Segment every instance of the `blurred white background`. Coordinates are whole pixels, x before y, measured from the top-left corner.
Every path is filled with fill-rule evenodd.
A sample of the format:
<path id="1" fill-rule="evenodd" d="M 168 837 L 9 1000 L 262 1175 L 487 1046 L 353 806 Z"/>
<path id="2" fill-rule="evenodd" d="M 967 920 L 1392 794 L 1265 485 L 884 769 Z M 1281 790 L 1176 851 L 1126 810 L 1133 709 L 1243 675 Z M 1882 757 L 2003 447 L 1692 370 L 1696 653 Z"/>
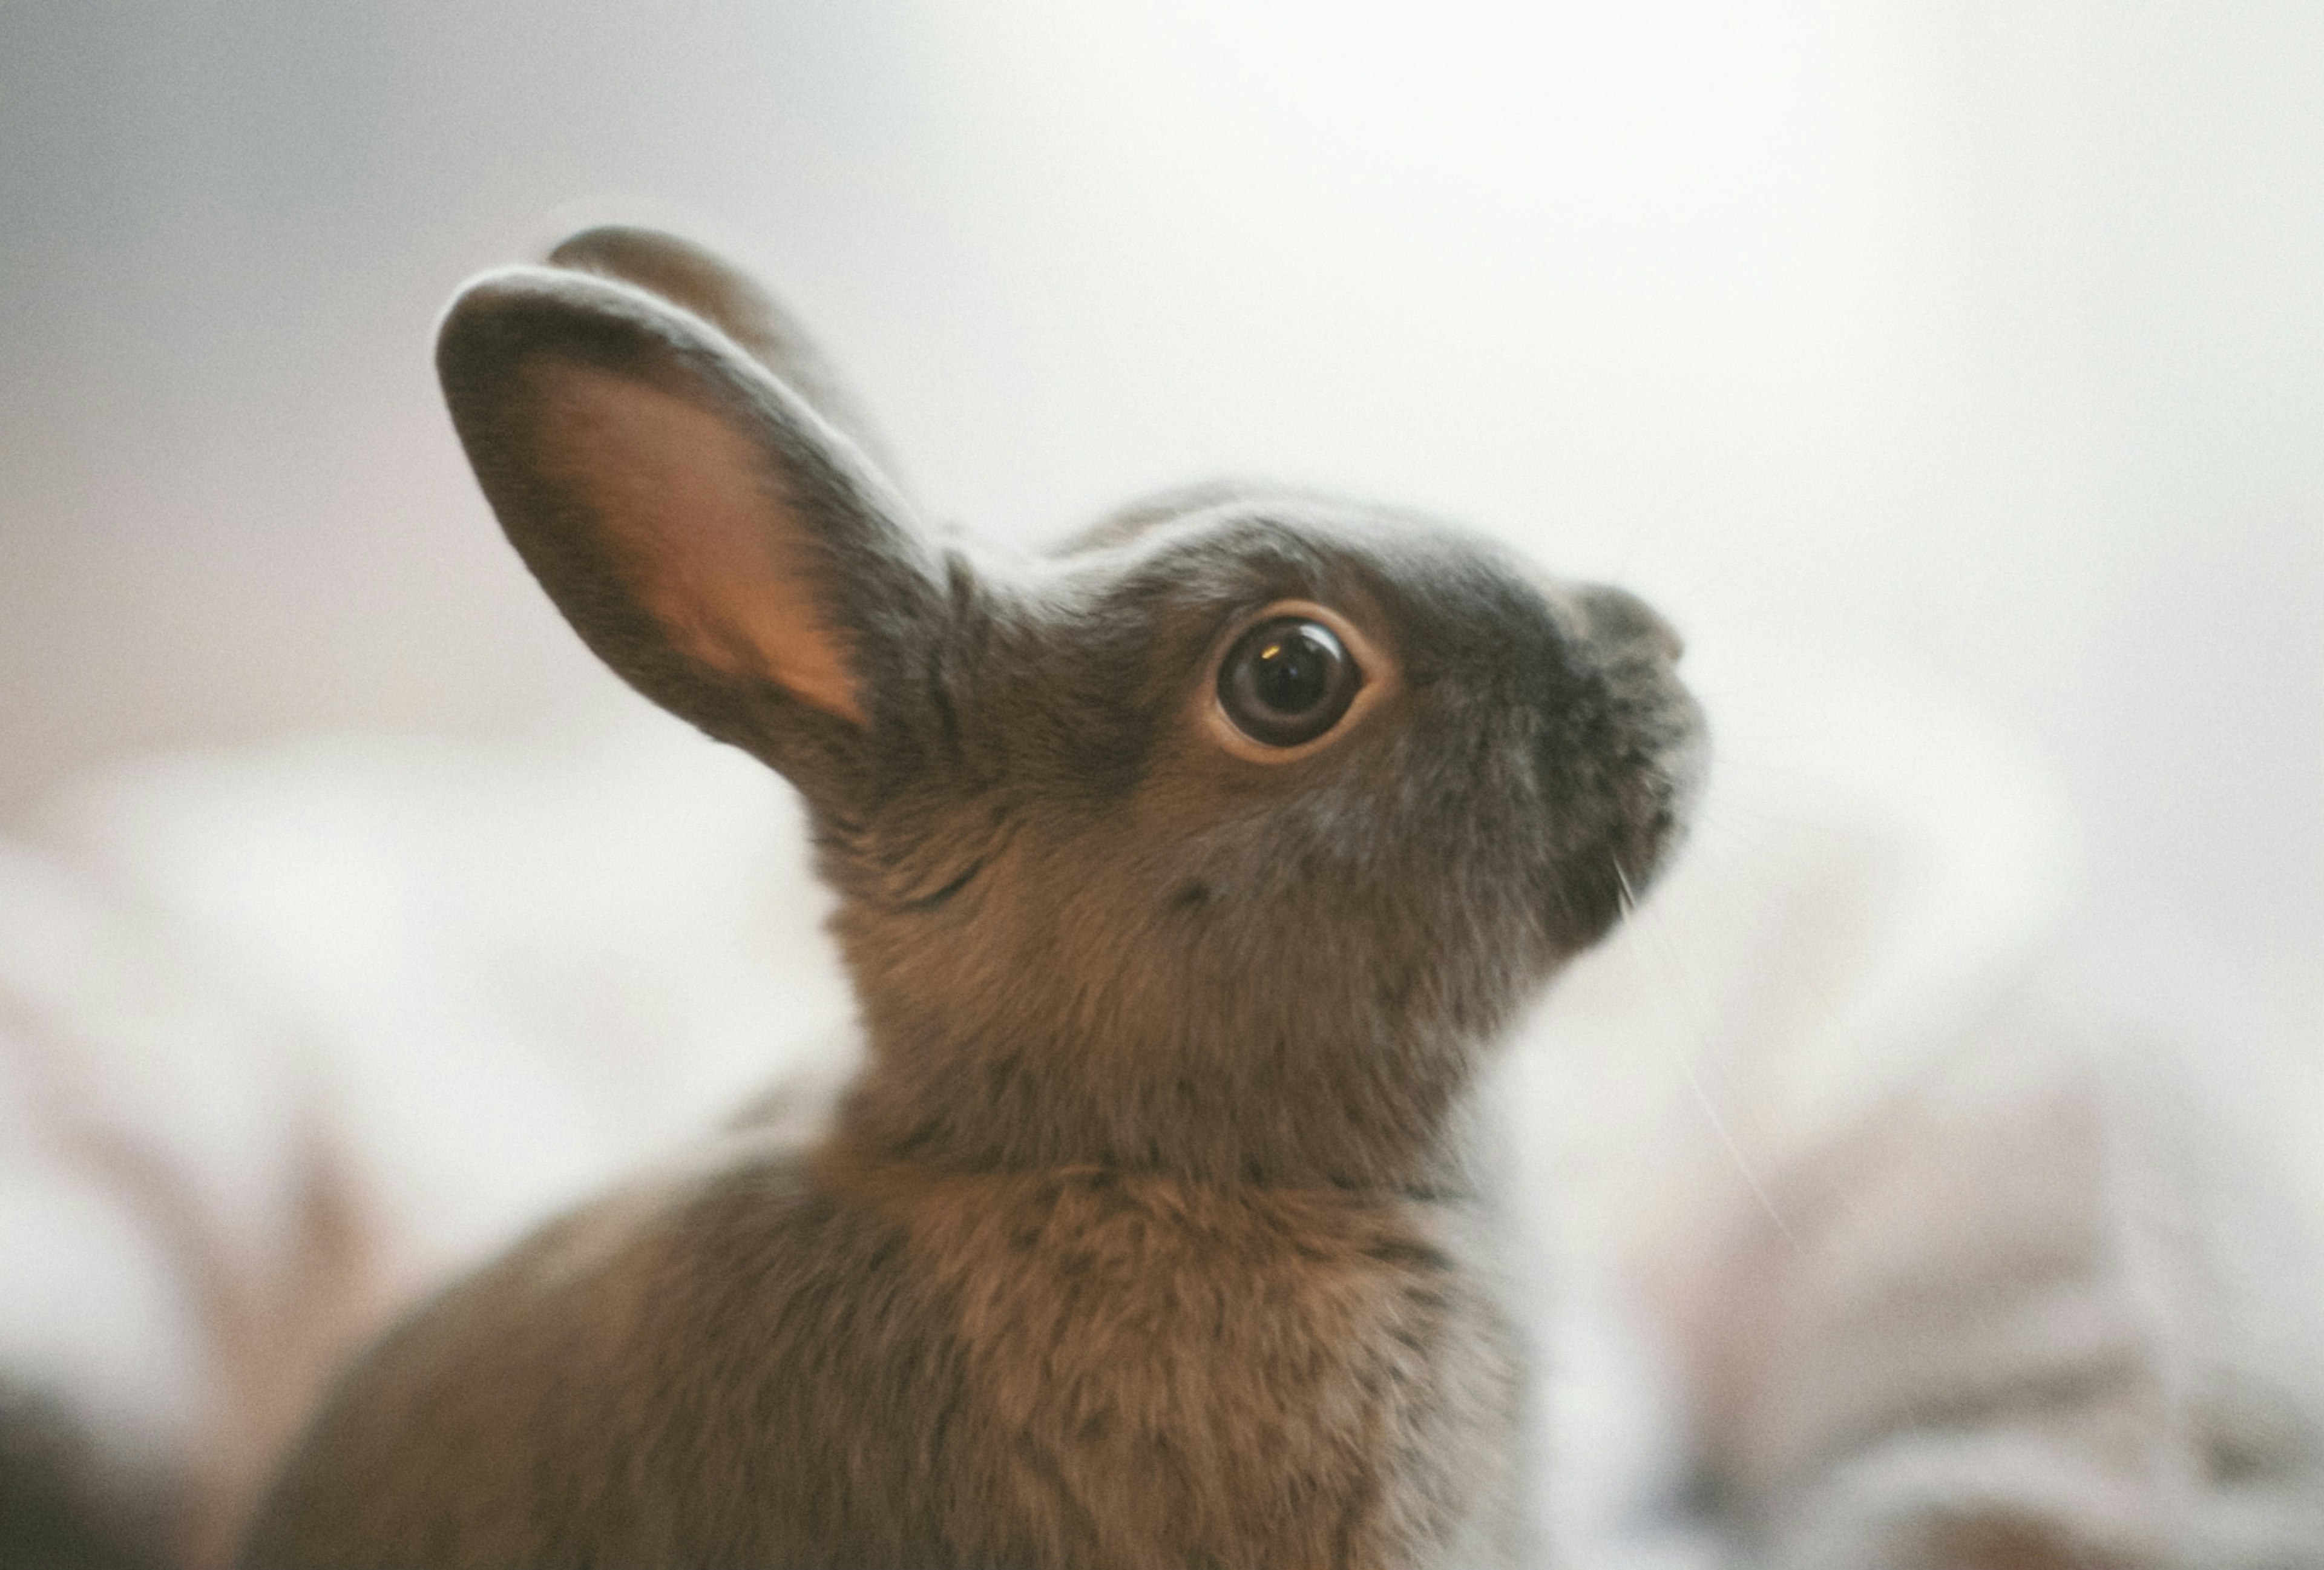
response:
<path id="1" fill-rule="evenodd" d="M 632 703 L 578 650 L 497 537 L 439 411 L 427 354 L 433 316 L 464 274 L 537 251 L 571 222 L 641 215 L 689 227 L 771 278 L 851 366 L 933 505 L 1004 537 L 1038 540 L 1142 486 L 1238 469 L 1385 495 L 1469 519 L 1562 569 L 1620 577 L 1665 605 L 1692 636 L 1715 710 L 1722 645 L 1787 646 L 1803 670 L 1878 668 L 1961 695 L 2064 781 L 2086 844 L 2080 945 L 2102 985 L 2168 991 L 2153 956 L 2208 947 L 2202 986 L 2233 974 L 2316 1028 L 2324 907 L 2324 12 L 2301 4 L 1574 4 L 816 0 L 689 5 L 188 2 L 0 9 L 0 821 L 20 827 L 75 773 L 129 754 L 324 726 L 503 732 Z"/>
<path id="2" fill-rule="evenodd" d="M 0 1 L 0 1028 L 88 1052 L 98 1096 L 212 1187 L 216 1212 L 263 1233 L 296 1176 L 296 1094 L 335 1108 L 427 1275 L 604 1176 L 764 1073 L 770 1039 L 844 1015 L 778 789 L 739 759 L 705 762 L 583 652 L 500 539 L 440 411 L 429 356 L 434 318 L 460 280 L 608 217 L 663 223 L 723 248 L 787 294 L 856 380 L 935 512 L 1034 543 L 1143 488 L 1238 470 L 1397 500 L 1470 521 L 1562 571 L 1622 580 L 1679 622 L 1747 813 L 1705 827 L 1693 888 L 1564 989 L 1573 1139 L 1628 1165 L 1647 1125 L 1750 1180 L 1748 1067 L 1791 1046 L 1793 1085 L 1842 1081 L 1895 1040 L 1866 1025 L 1969 1011 L 2062 932 L 2069 973 L 2098 1011 L 2165 1026 L 2193 1049 L 2262 1036 L 2324 1062 L 2324 7 L 2164 0 L 1371 3 L 1368 0 L 707 0 L 703 5 Z M 22 1158 L 45 1149 L 0 1094 L 1 1356 L 156 1429 L 208 1422 L 223 1500 L 244 1497 L 290 1406 L 220 1439 L 198 1351 L 162 1268 L 80 1188 Z M 1667 1036 L 1681 1132 L 1621 1112 L 1620 1069 Z M 2223 1051 L 2218 1064 L 2300 1114 L 2293 1071 Z M 242 743 L 353 732 L 233 758 Z"/>

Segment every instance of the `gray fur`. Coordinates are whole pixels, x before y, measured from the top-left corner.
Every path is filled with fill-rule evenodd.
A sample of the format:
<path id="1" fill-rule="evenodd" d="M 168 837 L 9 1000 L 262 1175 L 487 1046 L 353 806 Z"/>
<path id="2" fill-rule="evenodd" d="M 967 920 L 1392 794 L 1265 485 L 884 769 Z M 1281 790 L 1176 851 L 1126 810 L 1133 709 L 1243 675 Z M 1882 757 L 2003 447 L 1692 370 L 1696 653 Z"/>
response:
<path id="1" fill-rule="evenodd" d="M 1516 1010 L 1569 956 L 1601 935 L 1669 853 L 1693 790 L 1701 730 L 1666 630 L 1627 595 L 1545 584 L 1490 546 L 1422 519 L 1308 496 L 1214 487 L 1132 508 L 1049 557 L 1005 568 L 928 536 L 866 455 L 872 439 L 764 296 L 690 246 L 628 230 L 559 248 L 591 269 L 512 269 L 471 284 L 446 319 L 438 359 L 458 432 L 511 539 L 587 643 L 645 694 L 785 772 L 804 793 L 871 1063 L 822 1144 L 800 1157 L 751 1136 L 558 1223 L 409 1319 L 347 1375 L 292 1456 L 249 1542 L 250 1565 L 1496 1565 L 1526 1562 L 1519 1341 L 1493 1289 L 1492 1205 L 1471 1139 L 1477 1067 Z M 796 567 L 855 682 L 862 724 L 691 656 L 631 578 L 597 494 L 572 480 L 551 384 L 576 365 L 659 389 L 746 438 L 760 494 L 809 541 Z M 1331 606 L 1390 654 L 1396 679 L 1340 738 L 1291 762 L 1251 762 L 1213 742 L 1197 721 L 1206 664 L 1236 623 L 1285 598 Z"/>

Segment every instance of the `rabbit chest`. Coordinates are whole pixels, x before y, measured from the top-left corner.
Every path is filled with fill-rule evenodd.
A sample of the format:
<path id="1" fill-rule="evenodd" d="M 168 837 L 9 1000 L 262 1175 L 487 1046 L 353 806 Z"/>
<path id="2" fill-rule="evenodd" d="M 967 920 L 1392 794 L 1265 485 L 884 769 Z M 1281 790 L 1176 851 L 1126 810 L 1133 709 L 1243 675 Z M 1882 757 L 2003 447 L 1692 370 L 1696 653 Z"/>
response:
<path id="1" fill-rule="evenodd" d="M 1385 1566 L 1500 1564 L 1514 1519 L 1521 1362 L 1503 1313 L 1463 1260 L 1479 1246 L 1472 1218 L 1453 1204 L 1360 1200 L 1335 1192 L 1217 1186 L 1096 1169 L 964 1178 L 831 1160 L 818 1176 L 829 1190 L 885 1219 L 955 1316 L 964 1422 L 997 1438 L 971 1447 L 982 1475 L 966 1482 L 1010 1523 L 1005 1533 L 1044 1563 L 1120 1565 Z"/>

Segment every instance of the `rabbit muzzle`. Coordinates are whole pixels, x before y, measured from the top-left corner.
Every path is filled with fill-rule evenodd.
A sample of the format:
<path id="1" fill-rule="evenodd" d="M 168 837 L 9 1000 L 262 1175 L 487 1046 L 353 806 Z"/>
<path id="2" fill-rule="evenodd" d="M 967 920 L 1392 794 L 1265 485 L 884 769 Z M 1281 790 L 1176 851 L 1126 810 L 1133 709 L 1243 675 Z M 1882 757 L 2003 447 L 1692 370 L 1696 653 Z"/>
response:
<path id="1" fill-rule="evenodd" d="M 1549 653 L 1538 694 L 1541 719 L 1535 762 L 1556 823 L 1562 854 L 1552 891 L 1553 921 L 1576 947 L 1594 940 L 1639 899 L 1667 864 L 1682 839 L 1705 774 L 1709 744 L 1701 706 L 1677 675 L 1683 642 L 1667 621 L 1635 595 L 1617 587 L 1588 585 L 1571 587 L 1558 598 L 1564 634 Z"/>

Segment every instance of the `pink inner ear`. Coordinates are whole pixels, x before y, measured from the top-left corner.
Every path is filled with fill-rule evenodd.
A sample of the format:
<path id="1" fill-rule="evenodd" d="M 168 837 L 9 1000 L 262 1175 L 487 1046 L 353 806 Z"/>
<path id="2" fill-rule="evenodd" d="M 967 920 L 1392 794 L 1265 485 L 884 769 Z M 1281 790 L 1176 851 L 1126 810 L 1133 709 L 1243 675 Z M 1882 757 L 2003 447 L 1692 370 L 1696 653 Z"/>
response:
<path id="1" fill-rule="evenodd" d="M 661 625 L 678 651 L 731 675 L 768 679 L 804 702 L 859 725 L 865 719 L 839 638 L 822 615 L 811 572 L 812 553 L 790 498 L 758 446 L 724 417 L 645 383 L 589 367 L 564 365 L 549 371 L 543 417 L 544 464 L 592 504 L 624 586 Z"/>

